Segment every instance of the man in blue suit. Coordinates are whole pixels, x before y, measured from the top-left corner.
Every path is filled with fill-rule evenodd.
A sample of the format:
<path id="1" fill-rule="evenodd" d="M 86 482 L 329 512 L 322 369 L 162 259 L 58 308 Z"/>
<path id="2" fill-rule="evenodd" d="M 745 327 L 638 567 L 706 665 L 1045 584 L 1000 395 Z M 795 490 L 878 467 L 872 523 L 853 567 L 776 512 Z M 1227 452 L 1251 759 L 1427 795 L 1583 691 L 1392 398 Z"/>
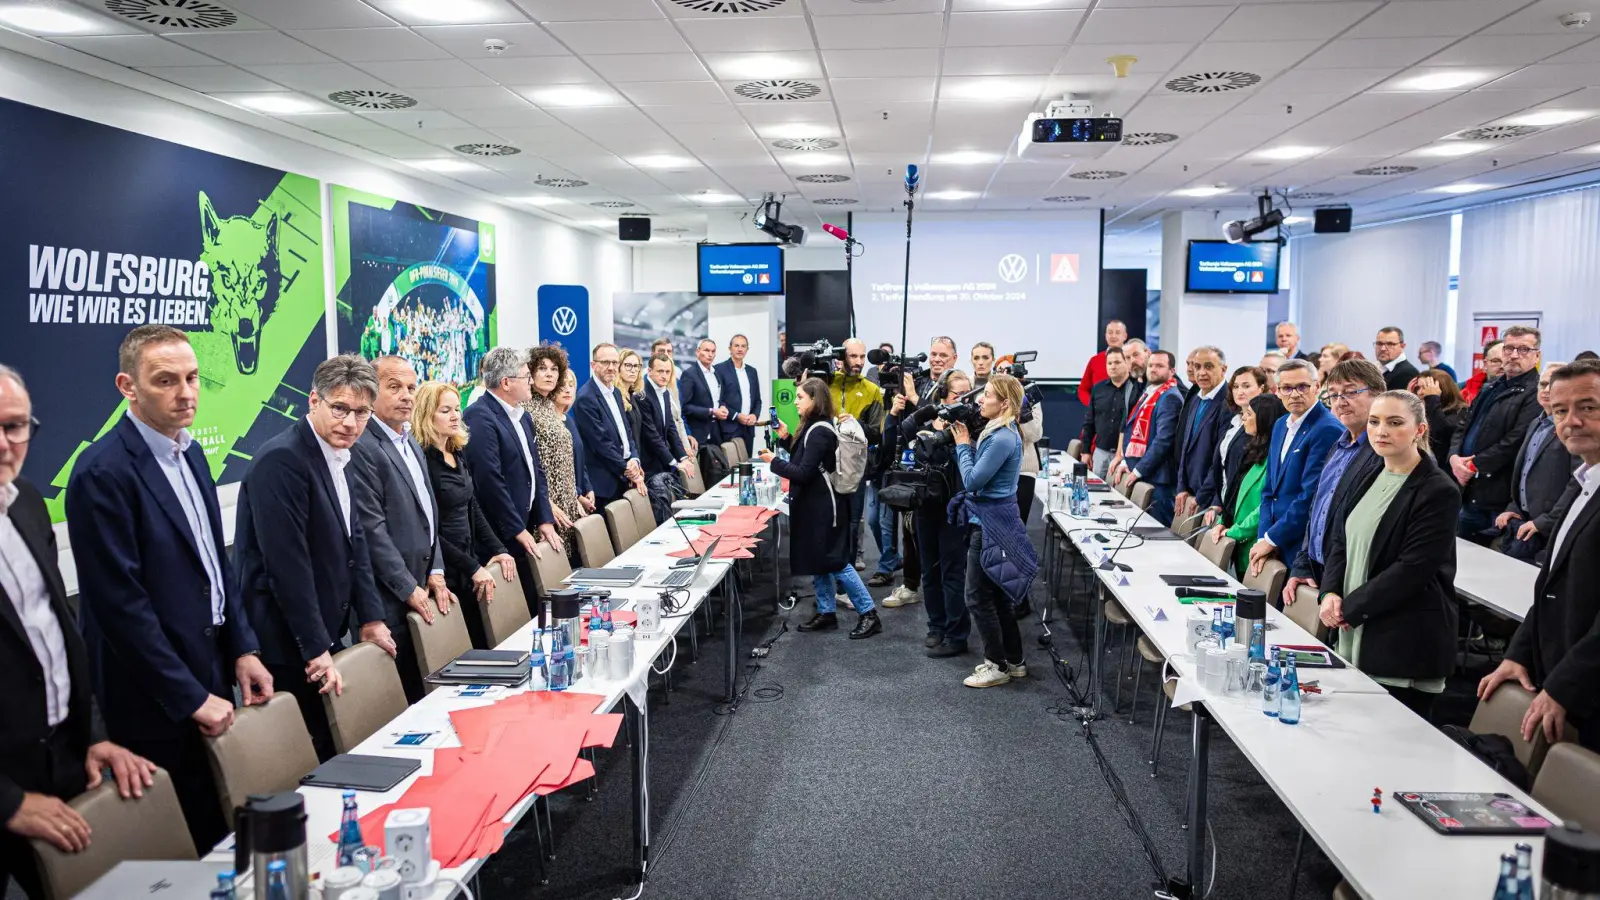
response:
<path id="1" fill-rule="evenodd" d="M 1287 565 L 1295 561 L 1304 541 L 1314 497 L 1329 451 L 1345 430 L 1332 413 L 1317 401 L 1317 370 L 1307 360 L 1287 360 L 1278 371 L 1277 392 L 1288 414 L 1281 417 L 1274 427 L 1262 493 L 1258 540 L 1250 550 L 1248 572 L 1257 573 L 1269 558 L 1276 556 Z"/>
<path id="2" fill-rule="evenodd" d="M 729 415 L 727 407 L 722 403 L 720 382 L 713 364 L 715 359 L 716 343 L 707 337 L 697 344 L 696 361 L 685 368 L 680 379 L 680 396 L 685 424 L 691 436 L 701 444 L 715 444 L 720 442 L 720 425 Z"/>
<path id="3" fill-rule="evenodd" d="M 663 353 L 652 357 L 649 362 L 648 381 L 637 402 L 642 414 L 641 463 L 646 476 L 677 470 L 687 474 L 694 467 L 679 437 L 673 415 L 674 407 L 671 385 L 672 365 L 671 357 Z"/>
<path id="4" fill-rule="evenodd" d="M 1191 353 L 1190 359 L 1196 391 L 1187 401 L 1182 412 L 1183 427 L 1179 460 L 1175 515 L 1180 519 L 1193 516 L 1206 509 L 1220 505 L 1222 499 L 1218 492 L 1221 463 L 1217 449 L 1231 424 L 1231 416 L 1223 393 L 1227 388 L 1227 370 L 1224 352 L 1215 346 L 1202 346 Z"/>
<path id="5" fill-rule="evenodd" d="M 121 344 L 116 385 L 128 401 L 127 414 L 77 458 L 66 494 L 68 529 L 79 575 L 79 621 L 88 655 L 89 673 L 110 738 L 169 771 L 198 852 L 205 853 L 231 829 L 222 819 L 203 740 L 228 730 L 234 718 L 233 685 L 237 679 L 246 705 L 262 704 L 273 695 L 273 680 L 258 655 L 260 648 L 232 583 L 215 486 L 203 451 L 186 430 L 195 418 L 200 385 L 197 358 L 184 331 L 154 323 L 134 328 Z"/>
<path id="6" fill-rule="evenodd" d="M 462 414 L 472 438 L 464 450 L 472 471 L 476 497 L 491 528 L 515 560 L 531 613 L 540 613 L 540 603 L 531 562 L 543 555 L 538 541 L 542 539 L 559 553 L 565 552 L 555 527 L 544 470 L 538 453 L 534 429 L 523 406 L 532 394 L 527 352 L 509 347 L 497 347 L 486 354 L 480 365 L 480 378 L 485 390 Z"/>
<path id="7" fill-rule="evenodd" d="M 738 440 L 743 442 L 748 454 L 753 448 L 754 427 L 760 416 L 762 401 L 759 375 L 755 367 L 744 363 L 748 348 L 748 339 L 743 335 L 735 335 L 729 342 L 729 358 L 715 367 L 727 416 L 720 422 L 720 441 Z"/>
<path id="8" fill-rule="evenodd" d="M 243 606 L 260 642 L 262 659 L 277 688 L 295 695 L 320 760 L 328 760 L 335 752 L 321 694 L 342 692 L 342 679 L 332 660 L 353 613 L 359 640 L 376 644 L 392 656 L 396 651 L 375 585 L 369 548 L 353 496 L 360 488 L 350 467 L 353 447 L 371 418 L 378 385 L 372 366 L 357 354 L 346 354 L 323 361 L 315 372 L 306 416 L 263 445 L 243 481 L 237 508 L 236 551 Z"/>
<path id="9" fill-rule="evenodd" d="M 1147 362 L 1148 385 L 1141 399 L 1130 414 L 1123 433 L 1122 467 L 1133 479 L 1129 486 L 1140 480 L 1148 482 L 1154 491 L 1148 512 L 1152 518 L 1165 525 L 1170 525 L 1173 517 L 1177 479 L 1179 429 L 1184 400 L 1183 388 L 1175 376 L 1175 357 L 1170 351 L 1154 351 Z"/>
<path id="10" fill-rule="evenodd" d="M 592 379 L 579 390 L 573 409 L 584 447 L 584 457 L 580 464 L 584 466 L 597 498 L 597 506 L 602 509 L 608 504 L 622 498 L 630 485 L 644 494 L 644 472 L 640 462 L 640 453 L 623 409 L 622 398 L 615 385 L 619 369 L 619 351 L 614 344 L 603 343 L 596 346 L 591 355 Z"/>

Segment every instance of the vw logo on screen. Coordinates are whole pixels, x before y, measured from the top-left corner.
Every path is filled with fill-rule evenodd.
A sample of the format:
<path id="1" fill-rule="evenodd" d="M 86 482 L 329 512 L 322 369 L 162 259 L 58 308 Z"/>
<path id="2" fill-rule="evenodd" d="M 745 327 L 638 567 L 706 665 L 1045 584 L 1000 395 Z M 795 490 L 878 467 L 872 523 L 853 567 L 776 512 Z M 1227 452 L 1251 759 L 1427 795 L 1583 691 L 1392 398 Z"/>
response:
<path id="1" fill-rule="evenodd" d="M 576 312 L 569 306 L 563 306 L 555 310 L 552 316 L 552 327 L 556 334 L 563 336 L 570 336 L 575 332 L 578 326 L 578 318 Z"/>
<path id="2" fill-rule="evenodd" d="M 1028 262 L 1023 256 L 1016 254 L 1008 254 L 999 261 L 998 268 L 999 277 L 1006 282 L 1011 283 L 1019 282 L 1028 275 Z"/>

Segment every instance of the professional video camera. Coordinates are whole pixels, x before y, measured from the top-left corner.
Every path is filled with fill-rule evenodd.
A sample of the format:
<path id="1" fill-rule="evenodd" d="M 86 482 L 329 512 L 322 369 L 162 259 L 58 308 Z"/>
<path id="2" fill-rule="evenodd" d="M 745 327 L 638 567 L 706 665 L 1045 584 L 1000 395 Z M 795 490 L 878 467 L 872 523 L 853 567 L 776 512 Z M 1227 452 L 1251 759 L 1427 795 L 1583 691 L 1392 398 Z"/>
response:
<path id="1" fill-rule="evenodd" d="M 886 402 L 903 391 L 903 376 L 909 372 L 915 380 L 923 374 L 922 365 L 927 359 L 927 353 L 920 353 L 914 356 L 896 355 L 879 348 L 872 348 L 867 353 L 867 361 L 877 367 L 875 371 L 875 380 L 883 388 Z"/>
<path id="2" fill-rule="evenodd" d="M 976 399 L 983 393 L 984 388 L 975 388 L 950 402 L 930 405 L 917 410 L 913 415 L 914 427 L 920 428 L 936 419 L 946 422 L 963 424 L 974 435 L 982 431 L 985 423 Z M 931 456 L 938 448 L 953 445 L 954 439 L 949 427 L 938 431 L 920 432 L 917 439 L 925 456 Z"/>
<path id="3" fill-rule="evenodd" d="M 801 381 L 809 377 L 818 377 L 825 380 L 832 378 L 834 362 L 845 360 L 845 349 L 841 346 L 837 348 L 824 338 L 809 345 L 795 348 L 795 353 L 783 362 L 782 371 L 785 378 Z"/>
<path id="4" fill-rule="evenodd" d="M 1023 407 L 1018 413 L 1018 421 L 1025 424 L 1033 421 L 1034 407 L 1042 403 L 1042 391 L 1039 386 L 1028 382 L 1027 364 L 1037 361 L 1038 351 L 1022 351 L 1012 354 L 1011 363 L 1003 367 L 1006 372 L 1016 378 L 1022 383 L 1024 391 Z"/>

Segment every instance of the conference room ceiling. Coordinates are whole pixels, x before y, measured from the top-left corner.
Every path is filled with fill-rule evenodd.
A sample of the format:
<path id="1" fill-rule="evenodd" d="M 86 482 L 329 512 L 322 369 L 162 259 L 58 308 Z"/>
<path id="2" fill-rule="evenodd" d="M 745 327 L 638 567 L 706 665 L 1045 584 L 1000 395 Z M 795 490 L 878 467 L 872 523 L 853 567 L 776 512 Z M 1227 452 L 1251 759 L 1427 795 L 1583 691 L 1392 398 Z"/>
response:
<path id="1" fill-rule="evenodd" d="M 69 35 L 32 28 L 38 37 L 172 84 L 259 112 L 274 130 L 306 129 L 580 225 L 612 232 L 616 214 L 652 214 L 660 240 L 703 237 L 707 210 L 744 208 L 768 191 L 787 195 L 785 219 L 842 221 L 844 211 L 899 211 L 906 163 L 925 166 L 923 210 L 1105 209 L 1113 230 L 1139 229 L 1169 209 L 1244 210 L 1263 186 L 1286 192 L 1297 214 L 1316 206 L 1349 203 L 1358 221 L 1450 208 L 1472 200 L 1534 192 L 1600 164 L 1600 26 L 1565 28 L 1563 14 L 1600 11 L 1598 0 L 955 0 L 0 0 L 0 27 L 7 9 L 44 7 L 71 14 L 80 30 Z M 1068 91 L 1124 118 L 1132 140 L 1095 160 L 1019 160 L 1014 146 L 1025 116 Z M 1105 61 L 1116 54 L 1138 57 L 1124 79 Z"/>

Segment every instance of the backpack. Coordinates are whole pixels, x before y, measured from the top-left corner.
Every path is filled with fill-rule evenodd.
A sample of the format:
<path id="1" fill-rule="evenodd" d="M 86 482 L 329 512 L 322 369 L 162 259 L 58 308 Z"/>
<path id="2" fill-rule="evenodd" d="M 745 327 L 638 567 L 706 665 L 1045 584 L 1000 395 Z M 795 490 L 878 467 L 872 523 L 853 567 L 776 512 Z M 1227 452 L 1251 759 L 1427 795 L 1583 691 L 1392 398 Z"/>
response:
<path id="1" fill-rule="evenodd" d="M 1444 726 L 1441 730 L 1448 736 L 1474 755 L 1487 766 L 1525 792 L 1531 790 L 1531 781 L 1526 768 L 1516 755 L 1513 745 L 1507 737 L 1497 734 L 1478 734 L 1458 726 Z"/>
<path id="2" fill-rule="evenodd" d="M 836 427 L 830 422 L 817 422 L 816 426 L 832 431 L 838 440 L 834 472 L 826 473 L 833 491 L 838 494 L 854 494 L 863 482 L 867 466 L 869 447 L 861 424 L 852 418 Z M 807 442 L 811 432 L 806 433 Z"/>
<path id="3" fill-rule="evenodd" d="M 697 456 L 698 467 L 702 475 L 703 483 L 708 487 L 718 484 L 723 479 L 727 477 L 731 470 L 729 462 L 723 450 L 719 445 L 708 442 L 701 442 Z"/>

